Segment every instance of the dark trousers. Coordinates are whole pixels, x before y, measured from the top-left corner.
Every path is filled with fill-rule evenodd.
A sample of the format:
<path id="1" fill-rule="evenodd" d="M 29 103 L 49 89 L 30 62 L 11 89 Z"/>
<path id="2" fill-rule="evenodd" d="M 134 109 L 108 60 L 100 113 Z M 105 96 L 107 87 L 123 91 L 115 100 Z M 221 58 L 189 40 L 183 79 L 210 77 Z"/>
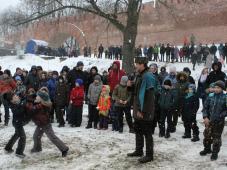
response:
<path id="1" fill-rule="evenodd" d="M 16 151 L 17 154 L 23 154 L 25 148 L 26 142 L 26 137 L 24 129 L 22 125 L 18 125 L 20 126 L 14 126 L 15 128 L 15 132 L 14 134 L 8 142 L 5 147 L 6 151 L 7 150 L 13 149 L 12 148 L 18 139 L 18 143 Z"/>
<path id="2" fill-rule="evenodd" d="M 56 113 L 57 121 L 58 121 L 60 125 L 64 125 L 65 124 L 64 117 L 65 107 L 57 106 L 56 107 Z"/>
<path id="3" fill-rule="evenodd" d="M 98 57 L 98 58 L 102 58 L 102 56 L 103 52 L 99 52 Z"/>
<path id="4" fill-rule="evenodd" d="M 54 115 L 56 112 L 56 105 L 53 100 L 51 100 L 52 104 L 52 106 L 50 112 L 50 118 L 51 122 L 54 122 Z M 58 122 L 58 118 L 56 113 L 56 118 Z"/>
<path id="5" fill-rule="evenodd" d="M 203 135 L 204 133 L 204 138 L 203 142 L 205 149 L 211 149 L 211 144 L 213 144 L 213 147 L 212 152 L 215 153 L 219 153 L 220 149 L 220 148 L 222 144 L 221 136 L 224 128 L 224 123 L 225 125 L 224 121 L 219 121 L 221 122 L 210 122 L 210 123 L 207 127 L 206 126 L 204 131 Z"/>
<path id="6" fill-rule="evenodd" d="M 133 127 L 131 112 L 131 107 L 129 106 L 127 107 L 115 107 L 118 117 L 119 126 L 119 130 L 123 130 L 123 121 L 124 115 L 125 113 L 126 120 L 128 125 L 131 130 Z"/>
<path id="7" fill-rule="evenodd" d="M 161 54 L 161 62 L 164 62 L 164 54 Z"/>
<path id="8" fill-rule="evenodd" d="M 136 147 L 136 151 L 139 153 L 143 153 L 144 142 L 144 138 L 145 138 L 146 148 L 146 156 L 150 156 L 153 157 L 153 145 L 152 128 L 152 121 L 145 121 L 135 120 L 134 124 L 135 128 Z"/>
<path id="9" fill-rule="evenodd" d="M 185 135 L 187 136 L 191 136 L 191 129 L 193 132 L 193 136 L 199 136 L 199 127 L 197 126 L 196 115 L 197 114 L 191 113 L 189 117 L 187 115 L 187 118 L 184 117 L 184 114 L 182 114 L 182 118 L 184 123 L 185 131 Z"/>
<path id="10" fill-rule="evenodd" d="M 156 61 L 157 63 L 158 59 L 158 54 L 156 53 L 154 53 L 154 61 Z"/>
<path id="11" fill-rule="evenodd" d="M 33 136 L 34 144 L 34 145 L 33 149 L 37 151 L 41 151 L 42 149 L 41 139 L 43 135 L 43 133 L 45 133 L 51 142 L 56 145 L 57 148 L 62 152 L 67 150 L 68 148 L 55 134 L 52 128 L 51 124 L 49 124 L 45 126 L 37 126 Z"/>
<path id="12" fill-rule="evenodd" d="M 89 104 L 88 108 L 89 106 L 89 112 L 88 119 L 89 117 L 88 124 L 91 125 L 92 125 L 93 121 L 95 126 L 96 125 L 97 125 L 99 120 L 99 116 L 97 108 L 96 110 L 97 105 L 93 105 Z"/>
<path id="13" fill-rule="evenodd" d="M 108 127 L 108 117 L 106 116 L 100 115 L 99 126 L 100 129 L 107 129 Z"/>
<path id="14" fill-rule="evenodd" d="M 170 62 L 170 55 L 166 55 L 166 62 Z"/>
<path id="15" fill-rule="evenodd" d="M 177 126 L 179 113 L 177 110 L 173 110 L 171 116 L 172 114 L 172 117 L 173 127 L 176 127 Z"/>
<path id="16" fill-rule="evenodd" d="M 161 112 L 159 122 L 160 134 L 164 135 L 165 133 L 165 121 L 167 118 L 167 127 L 166 131 L 169 132 L 170 132 L 173 126 L 172 117 L 171 111 L 167 109 L 161 109 Z"/>
<path id="17" fill-rule="evenodd" d="M 81 126 L 82 120 L 82 118 L 83 106 L 76 106 L 72 105 L 71 108 L 72 106 L 70 114 L 70 119 L 69 123 L 73 125 L 78 126 L 78 127 Z"/>

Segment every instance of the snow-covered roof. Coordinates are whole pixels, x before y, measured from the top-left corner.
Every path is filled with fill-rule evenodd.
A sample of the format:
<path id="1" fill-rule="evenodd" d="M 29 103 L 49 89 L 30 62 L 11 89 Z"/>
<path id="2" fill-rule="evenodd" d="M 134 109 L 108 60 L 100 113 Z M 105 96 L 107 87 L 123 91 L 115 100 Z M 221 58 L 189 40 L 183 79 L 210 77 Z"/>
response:
<path id="1" fill-rule="evenodd" d="M 31 39 L 31 41 L 33 41 L 39 46 L 48 46 L 48 42 L 41 40 Z"/>

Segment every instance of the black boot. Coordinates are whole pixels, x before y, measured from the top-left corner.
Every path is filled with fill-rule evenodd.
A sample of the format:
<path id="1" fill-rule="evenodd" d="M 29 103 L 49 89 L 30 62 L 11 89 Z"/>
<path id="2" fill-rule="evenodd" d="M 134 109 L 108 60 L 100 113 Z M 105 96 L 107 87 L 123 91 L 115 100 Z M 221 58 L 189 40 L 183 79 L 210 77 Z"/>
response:
<path id="1" fill-rule="evenodd" d="M 129 157 L 139 157 L 143 156 L 143 151 L 135 151 L 131 153 L 128 153 L 127 156 Z"/>
<path id="2" fill-rule="evenodd" d="M 94 123 L 94 129 L 97 129 L 97 123 Z"/>
<path id="3" fill-rule="evenodd" d="M 137 160 L 141 163 L 145 163 L 153 161 L 153 156 L 147 156 L 147 155 Z"/>
<path id="4" fill-rule="evenodd" d="M 170 133 L 175 133 L 176 131 L 176 127 L 175 126 L 171 128 Z"/>
<path id="5" fill-rule="evenodd" d="M 200 152 L 201 157 L 202 156 L 206 156 L 207 154 L 211 154 L 212 152 L 210 148 L 204 148 L 204 150 Z"/>
<path id="6" fill-rule="evenodd" d="M 216 153 L 212 153 L 211 158 L 210 157 L 211 161 L 214 161 L 218 159 L 218 154 Z"/>
<path id="7" fill-rule="evenodd" d="M 170 133 L 167 131 L 166 130 L 165 138 L 170 138 Z"/>
<path id="8" fill-rule="evenodd" d="M 12 149 L 5 148 L 5 152 L 9 153 L 13 153 L 15 151 Z"/>
<path id="9" fill-rule="evenodd" d="M 91 123 L 87 123 L 89 124 L 86 126 L 86 129 L 88 129 L 92 128 L 92 124 Z"/>
<path id="10" fill-rule="evenodd" d="M 62 157 L 66 157 L 68 153 L 69 149 L 68 147 L 66 150 L 62 152 Z"/>
<path id="11" fill-rule="evenodd" d="M 192 136 L 194 137 L 190 140 L 193 142 L 196 142 L 200 140 L 199 136 Z"/>
<path id="12" fill-rule="evenodd" d="M 16 156 L 23 159 L 23 157 L 24 159 L 26 155 L 23 153 L 16 153 Z"/>

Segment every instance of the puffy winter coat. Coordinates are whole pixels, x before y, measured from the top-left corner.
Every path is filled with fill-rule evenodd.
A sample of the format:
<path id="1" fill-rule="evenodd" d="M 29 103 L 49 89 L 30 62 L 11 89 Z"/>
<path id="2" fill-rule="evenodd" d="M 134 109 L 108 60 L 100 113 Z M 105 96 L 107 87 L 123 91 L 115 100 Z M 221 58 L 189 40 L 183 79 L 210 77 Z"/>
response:
<path id="1" fill-rule="evenodd" d="M 112 93 L 116 85 L 119 84 L 122 77 L 123 75 L 124 77 L 125 73 L 123 70 L 120 70 L 120 62 L 118 61 L 114 61 L 113 65 L 114 64 L 116 64 L 118 66 L 117 70 L 114 70 L 112 69 L 109 74 L 108 81 L 110 88 L 110 92 Z"/>
<path id="2" fill-rule="evenodd" d="M 175 97 L 173 93 L 173 90 L 171 89 L 166 89 L 163 85 L 160 93 L 159 100 L 160 101 L 158 101 L 160 109 L 163 110 L 161 109 L 165 110 L 169 110 L 173 109 Z"/>
<path id="3" fill-rule="evenodd" d="M 47 83 L 47 87 L 49 91 L 50 99 L 53 101 L 55 97 L 56 88 L 57 80 L 53 78 L 52 78 L 50 79 L 49 79 Z"/>
<path id="4" fill-rule="evenodd" d="M 192 116 L 192 114 L 196 114 L 199 108 L 199 99 L 197 95 L 195 94 L 191 96 L 190 97 L 186 95 L 183 99 L 182 117 L 182 120 L 185 121 L 190 121 Z"/>
<path id="5" fill-rule="evenodd" d="M 108 116 L 108 113 L 111 106 L 111 100 L 109 96 L 108 97 L 102 96 L 101 95 L 98 102 L 98 106 L 99 114 L 104 116 Z"/>
<path id="6" fill-rule="evenodd" d="M 28 89 L 32 88 L 36 91 L 38 91 L 39 87 L 40 87 L 39 82 L 40 84 L 39 78 L 37 74 L 35 75 L 31 73 L 30 72 L 27 78 L 26 77 L 25 83 L 24 83 L 27 88 Z"/>
<path id="7" fill-rule="evenodd" d="M 97 105 L 102 89 L 102 83 L 97 84 L 93 83 L 91 84 L 90 85 L 88 90 L 88 94 L 87 97 L 89 101 L 89 104 L 93 105 Z"/>
<path id="8" fill-rule="evenodd" d="M 73 88 L 70 94 L 70 100 L 71 100 L 73 105 L 76 106 L 81 106 L 83 105 L 84 97 L 84 87 L 82 86 L 78 87 Z"/>
<path id="9" fill-rule="evenodd" d="M 0 78 L 0 94 L 6 93 L 11 91 L 15 90 L 16 86 L 16 82 L 11 78 L 4 79 L 2 75 Z"/>
<path id="10" fill-rule="evenodd" d="M 113 92 L 112 97 L 112 98 L 115 102 L 115 106 L 120 107 L 122 107 L 129 106 L 131 98 L 131 92 L 129 92 L 127 86 L 123 86 L 119 84 L 119 85 L 116 86 Z M 127 101 L 127 104 L 126 105 L 122 104 L 119 102 L 120 100 L 125 101 Z"/>
<path id="11" fill-rule="evenodd" d="M 223 121 L 227 113 L 227 95 L 223 93 L 219 93 L 221 94 L 213 94 L 208 96 L 204 107 L 202 113 L 203 111 L 203 115 L 204 119 L 206 117 L 210 119 L 213 122 L 218 121 L 216 122 Z"/>
<path id="12" fill-rule="evenodd" d="M 69 88 L 67 84 L 63 83 L 57 83 L 55 94 L 55 102 L 58 107 L 63 107 L 68 105 L 69 99 Z"/>

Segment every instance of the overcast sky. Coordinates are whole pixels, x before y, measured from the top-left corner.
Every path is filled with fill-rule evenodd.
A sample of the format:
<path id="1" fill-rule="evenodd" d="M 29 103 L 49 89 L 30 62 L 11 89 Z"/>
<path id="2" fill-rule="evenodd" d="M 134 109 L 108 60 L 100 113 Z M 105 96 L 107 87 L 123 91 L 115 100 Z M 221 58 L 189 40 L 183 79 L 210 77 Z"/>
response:
<path id="1" fill-rule="evenodd" d="M 0 12 L 3 12 L 1 11 L 11 6 L 13 6 L 17 5 L 20 1 L 21 0 L 0 0 Z M 144 0 L 142 1 L 147 2 L 151 1 L 153 0 Z"/>

